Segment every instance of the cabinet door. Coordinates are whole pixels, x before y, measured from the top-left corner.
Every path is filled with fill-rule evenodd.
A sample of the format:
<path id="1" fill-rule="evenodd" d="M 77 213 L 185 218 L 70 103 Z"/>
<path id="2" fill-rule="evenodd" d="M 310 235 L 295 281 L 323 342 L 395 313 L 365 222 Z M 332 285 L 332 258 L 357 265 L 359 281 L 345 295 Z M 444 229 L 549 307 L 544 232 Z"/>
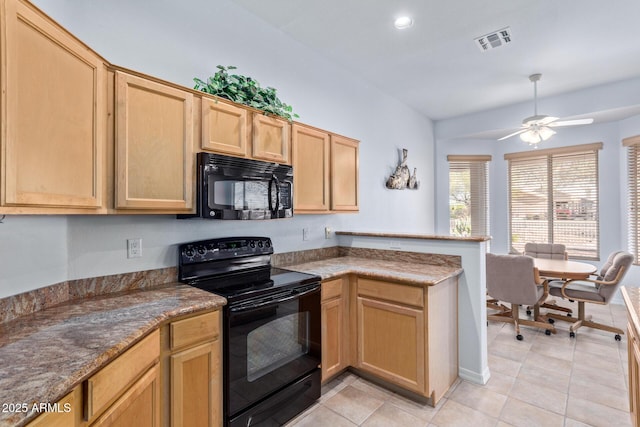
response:
<path id="1" fill-rule="evenodd" d="M 357 367 L 407 389 L 425 394 L 425 368 L 424 315 L 423 310 L 357 296 L 357 336 L 358 354 Z"/>
<path id="2" fill-rule="evenodd" d="M 192 208 L 193 202 L 192 184 L 194 180 L 193 127 L 192 94 L 142 78 L 117 71 L 116 79 L 116 208 L 123 209 L 131 208 L 175 212 L 182 212 Z"/>
<path id="3" fill-rule="evenodd" d="M 208 342 L 177 353 L 171 356 L 171 426 L 178 427 L 218 426 L 222 424 L 221 380 L 220 345 L 219 339 L 212 342 Z"/>
<path id="4" fill-rule="evenodd" d="M 338 297 L 322 303 L 321 313 L 322 321 L 322 329 L 321 333 L 322 339 L 322 359 L 321 363 L 322 369 L 322 381 L 324 382 L 339 372 L 344 368 L 344 344 L 343 332 L 345 317 L 342 297 Z"/>
<path id="5" fill-rule="evenodd" d="M 351 139 L 335 135 L 331 135 L 331 210 L 338 211 L 359 211 L 359 142 Z"/>
<path id="6" fill-rule="evenodd" d="M 244 157 L 248 156 L 248 111 L 243 108 L 214 100 L 203 96 L 202 101 L 202 142 L 201 146 L 203 150 L 207 150 Z"/>
<path id="7" fill-rule="evenodd" d="M 252 157 L 256 159 L 275 162 L 285 164 L 290 164 L 290 160 L 289 151 L 290 151 L 291 125 L 285 120 L 263 115 L 254 112 L 253 119 L 253 128 Z"/>
<path id="8" fill-rule="evenodd" d="M 101 59 L 82 44 L 25 3 L 13 0 L 7 0 L 4 4 L 2 47 L 3 52 L 2 75 L 2 151 L 4 155 L 2 169 L 2 204 L 8 206 L 42 206 L 46 207 L 99 208 L 104 203 L 102 190 L 106 112 L 106 68 Z"/>
<path id="9" fill-rule="evenodd" d="M 158 427 L 160 424 L 160 406 L 159 365 L 157 364 L 150 369 L 137 381 L 114 403 L 110 406 L 107 410 L 92 426 L 129 427 Z"/>
<path id="10" fill-rule="evenodd" d="M 329 211 L 330 203 L 329 170 L 330 166 L 329 161 L 330 146 L 328 133 L 296 124 L 294 124 L 292 130 L 294 182 L 294 213 L 325 213 Z"/>

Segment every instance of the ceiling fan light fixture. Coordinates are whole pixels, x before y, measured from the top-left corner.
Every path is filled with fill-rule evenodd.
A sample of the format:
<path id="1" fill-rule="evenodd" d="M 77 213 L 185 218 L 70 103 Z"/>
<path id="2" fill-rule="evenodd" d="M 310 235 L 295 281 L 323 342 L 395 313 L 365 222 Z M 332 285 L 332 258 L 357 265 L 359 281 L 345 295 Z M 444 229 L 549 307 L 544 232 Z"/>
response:
<path id="1" fill-rule="evenodd" d="M 413 26 L 413 19 L 409 16 L 402 16 L 395 19 L 394 23 L 394 27 L 397 29 L 405 29 L 409 28 Z"/>
<path id="2" fill-rule="evenodd" d="M 553 129 L 545 126 L 535 126 L 519 135 L 522 141 L 529 143 L 529 145 L 536 145 L 536 144 L 547 140 L 556 133 Z"/>
<path id="3" fill-rule="evenodd" d="M 541 138 L 544 141 L 548 140 L 552 135 L 556 134 L 556 132 L 550 128 L 545 126 L 541 126 L 538 132 Z"/>

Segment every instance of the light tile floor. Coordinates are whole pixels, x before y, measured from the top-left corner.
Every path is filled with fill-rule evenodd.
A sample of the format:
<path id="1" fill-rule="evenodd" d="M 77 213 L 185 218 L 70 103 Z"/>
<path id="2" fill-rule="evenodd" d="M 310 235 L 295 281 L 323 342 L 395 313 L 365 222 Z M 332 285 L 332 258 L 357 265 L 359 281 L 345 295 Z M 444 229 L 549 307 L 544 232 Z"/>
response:
<path id="1" fill-rule="evenodd" d="M 414 401 L 387 390 L 347 371 L 323 387 L 322 396 L 316 404 L 288 423 L 286 427 L 421 426 L 477 426 L 563 426 L 568 427 L 591 426 L 630 426 L 627 377 L 627 349 L 626 334 L 620 343 L 614 340 L 614 334 L 583 328 L 578 331 L 576 338 L 569 338 L 568 322 L 556 321 L 557 334 L 549 336 L 534 328 L 522 327 L 523 341 L 516 341 L 513 325 L 491 321 L 488 326 L 489 366 L 492 378 L 483 386 L 459 379 L 435 408 Z M 587 313 L 592 314 L 595 321 L 612 323 L 626 331 L 626 311 L 624 305 L 611 304 L 607 306 L 587 306 Z"/>

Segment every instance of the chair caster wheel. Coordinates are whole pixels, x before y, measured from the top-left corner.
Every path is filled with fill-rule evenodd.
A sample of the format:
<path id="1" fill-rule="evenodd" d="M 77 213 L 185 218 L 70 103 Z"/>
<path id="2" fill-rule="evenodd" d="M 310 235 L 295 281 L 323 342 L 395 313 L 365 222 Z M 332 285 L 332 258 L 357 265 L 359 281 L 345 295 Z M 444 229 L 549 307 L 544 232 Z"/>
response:
<path id="1" fill-rule="evenodd" d="M 519 341 L 522 341 L 523 340 L 523 336 L 521 334 L 517 334 L 519 335 L 516 335 L 516 339 Z"/>
<path id="2" fill-rule="evenodd" d="M 616 341 L 621 341 L 621 336 L 618 334 L 616 334 L 615 337 L 614 337 Z"/>
<path id="3" fill-rule="evenodd" d="M 531 315 L 532 311 L 531 313 L 531 310 L 526 310 L 526 314 L 529 315 Z"/>
<path id="4" fill-rule="evenodd" d="M 545 335 L 549 336 L 550 334 L 551 336 L 551 330 L 547 330 L 549 329 L 545 330 Z"/>
<path id="5" fill-rule="evenodd" d="M 548 323 L 553 324 L 555 323 L 555 320 L 553 318 L 549 318 L 548 321 Z"/>
<path id="6" fill-rule="evenodd" d="M 569 334 L 570 338 L 575 338 L 576 335 L 575 332 L 570 332 Z"/>

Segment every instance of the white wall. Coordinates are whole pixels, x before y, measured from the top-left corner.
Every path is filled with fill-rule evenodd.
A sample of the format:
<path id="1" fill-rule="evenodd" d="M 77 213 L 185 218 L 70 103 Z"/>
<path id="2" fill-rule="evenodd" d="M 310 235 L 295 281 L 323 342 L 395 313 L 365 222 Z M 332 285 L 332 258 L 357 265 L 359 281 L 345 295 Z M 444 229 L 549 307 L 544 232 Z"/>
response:
<path id="1" fill-rule="evenodd" d="M 508 107 L 442 121 L 436 122 L 436 174 L 439 178 L 436 185 L 436 233 L 448 233 L 449 222 L 448 203 L 448 166 L 446 159 L 447 154 L 492 154 L 490 166 L 490 218 L 492 239 L 490 243 L 490 252 L 505 253 L 509 252 L 508 220 L 507 163 L 503 154 L 531 150 L 529 146 L 516 137 L 499 142 L 493 139 L 479 140 L 461 136 L 492 130 L 517 126 L 522 119 L 531 114 L 529 102 Z M 549 148 L 603 142 L 603 149 L 599 151 L 600 241 L 600 261 L 592 262 L 599 267 L 611 251 L 627 248 L 627 211 L 626 151 L 622 146 L 621 140 L 626 137 L 640 134 L 640 116 L 634 116 L 628 119 L 576 127 L 557 129 L 557 133 L 548 141 L 540 144 L 540 148 Z M 538 112 L 562 116 L 569 116 L 636 105 L 640 104 L 640 79 L 634 79 L 540 100 Z M 622 283 L 627 286 L 640 286 L 640 267 L 634 266 Z"/>
<path id="2" fill-rule="evenodd" d="M 46 216 L 35 217 L 13 216 L 6 216 L 0 225 L 0 297 L 19 293 L 24 291 L 25 287 L 29 289 L 48 284 L 57 283 L 66 280 L 68 272 L 67 257 L 68 250 L 67 221 L 63 216 L 54 217 Z"/>
<path id="3" fill-rule="evenodd" d="M 357 230 L 432 233 L 434 226 L 433 126 L 431 121 L 390 96 L 380 93 L 346 70 L 338 68 L 227 0 L 203 1 L 94 0 L 81 2 L 70 0 L 37 0 L 33 2 L 112 63 L 191 87 L 193 77 L 205 78 L 214 73 L 216 65 L 237 65 L 239 73 L 254 77 L 264 86 L 276 86 L 280 98 L 294 107 L 302 122 L 360 140 L 360 214 L 349 214 L 298 216 L 293 219 L 261 222 L 178 221 L 173 216 L 63 217 L 11 217 L 0 226 L 0 272 L 0 297 L 44 286 L 68 278 L 72 279 L 176 265 L 175 243 L 231 235 L 266 235 L 271 237 L 278 252 L 335 245 L 335 240 L 324 240 L 324 226 L 337 230 Z M 384 187 L 385 179 L 396 166 L 400 148 L 409 149 L 409 166 L 417 168 L 421 186 L 418 190 L 392 191 Z M 15 251 L 15 247 L 29 251 L 38 246 L 50 267 L 31 267 L 31 262 Z M 143 238 L 143 258 L 126 260 L 126 238 Z M 24 238 L 37 229 L 38 239 L 27 246 Z M 310 228 L 310 240 L 302 242 L 302 227 Z"/>

